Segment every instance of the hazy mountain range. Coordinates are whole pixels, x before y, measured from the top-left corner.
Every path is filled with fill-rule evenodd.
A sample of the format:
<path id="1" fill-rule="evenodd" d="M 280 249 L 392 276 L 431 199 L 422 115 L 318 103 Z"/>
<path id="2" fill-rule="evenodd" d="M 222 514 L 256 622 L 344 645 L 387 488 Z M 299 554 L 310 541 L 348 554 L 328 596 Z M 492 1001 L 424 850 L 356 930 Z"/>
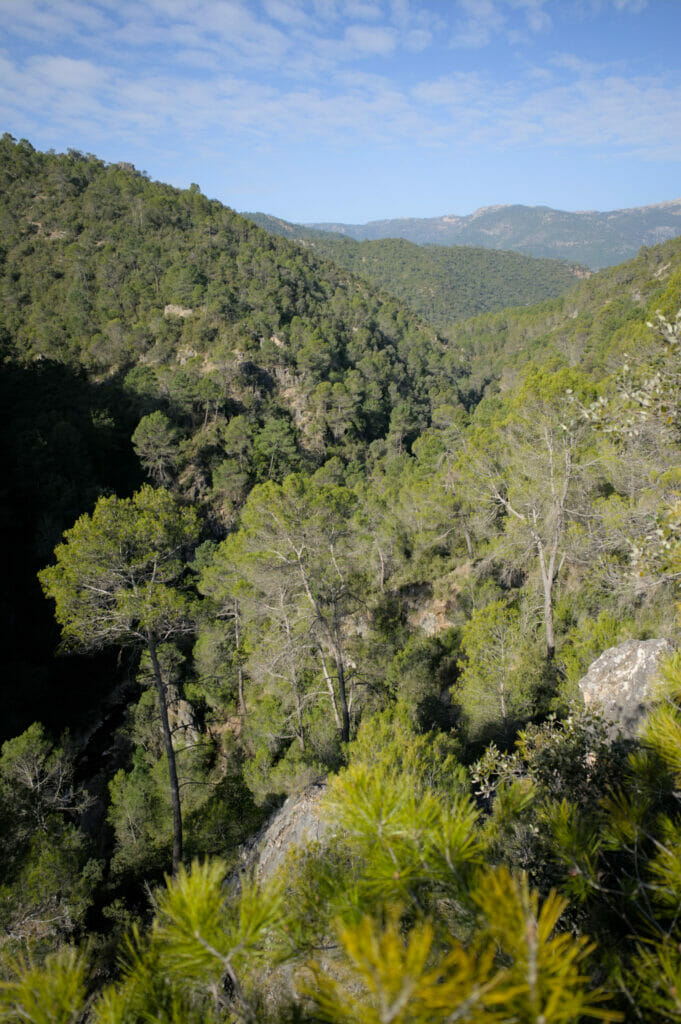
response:
<path id="1" fill-rule="evenodd" d="M 418 244 L 463 245 L 514 251 L 535 257 L 563 259 L 595 269 L 615 264 L 634 256 L 641 246 L 658 244 L 681 234 L 681 199 L 653 205 L 605 212 L 593 211 L 567 212 L 544 206 L 498 205 L 481 208 L 467 216 L 447 215 L 430 218 L 403 218 L 373 221 L 363 224 L 322 223 L 302 225 L 290 225 L 275 218 L 267 218 L 281 225 L 278 233 L 298 238 L 315 236 L 319 232 L 341 234 L 359 241 L 399 237 Z M 245 214 L 253 219 L 264 215 Z"/>

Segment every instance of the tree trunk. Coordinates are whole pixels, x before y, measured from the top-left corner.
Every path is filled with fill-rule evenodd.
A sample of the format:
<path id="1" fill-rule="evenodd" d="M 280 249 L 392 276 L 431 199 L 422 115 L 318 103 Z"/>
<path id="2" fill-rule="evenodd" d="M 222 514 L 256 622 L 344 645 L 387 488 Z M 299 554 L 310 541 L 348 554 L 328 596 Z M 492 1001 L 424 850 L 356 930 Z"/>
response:
<path id="1" fill-rule="evenodd" d="M 547 568 L 545 560 L 543 547 L 539 541 L 537 547 L 540 564 L 540 572 L 543 590 L 544 616 L 546 643 L 546 649 L 547 661 L 551 662 L 555 652 L 555 639 L 553 619 L 552 592 L 553 583 L 552 572 L 552 565 Z"/>
<path id="2" fill-rule="evenodd" d="M 555 653 L 555 639 L 553 619 L 552 592 L 554 580 L 554 571 L 557 543 L 554 544 L 549 563 L 547 567 L 544 545 L 536 529 L 532 534 L 539 559 L 544 601 L 544 616 L 546 640 L 546 654 L 548 663 L 552 661 Z"/>
<path id="3" fill-rule="evenodd" d="M 169 722 L 165 688 L 157 655 L 155 642 L 151 634 L 147 634 L 147 645 L 152 665 L 157 691 L 163 731 L 165 749 L 167 758 L 173 815 L 173 832 L 172 875 L 176 876 L 182 861 L 182 853 L 183 841 L 181 808 L 175 754 L 173 746 Z"/>
<path id="4" fill-rule="evenodd" d="M 297 726 L 296 733 L 301 753 L 305 753 L 306 748 L 305 739 L 305 733 L 303 721 L 302 705 L 298 693 L 295 693 L 296 715 L 296 720 Z"/>
<path id="5" fill-rule="evenodd" d="M 546 640 L 547 661 L 552 661 L 555 653 L 555 637 L 553 619 L 552 594 L 552 585 L 550 581 L 544 580 L 544 613 Z"/>
<path id="6" fill-rule="evenodd" d="M 246 709 L 244 693 L 243 667 L 241 661 L 240 632 L 240 615 L 239 602 L 235 598 L 234 605 L 235 645 L 235 651 L 237 664 L 238 700 L 238 713 L 243 727 L 246 715 Z"/>
<path id="7" fill-rule="evenodd" d="M 342 658 L 339 651 L 335 648 L 334 653 L 338 681 L 339 695 L 340 711 L 342 723 L 340 733 L 341 742 L 349 743 L 350 733 L 349 712 L 346 691 L 344 666 Z"/>
<path id="8" fill-rule="evenodd" d="M 324 676 L 330 696 L 336 726 L 340 734 L 342 731 L 342 724 L 338 709 L 333 682 L 327 668 L 324 653 L 320 645 L 318 651 Z"/>

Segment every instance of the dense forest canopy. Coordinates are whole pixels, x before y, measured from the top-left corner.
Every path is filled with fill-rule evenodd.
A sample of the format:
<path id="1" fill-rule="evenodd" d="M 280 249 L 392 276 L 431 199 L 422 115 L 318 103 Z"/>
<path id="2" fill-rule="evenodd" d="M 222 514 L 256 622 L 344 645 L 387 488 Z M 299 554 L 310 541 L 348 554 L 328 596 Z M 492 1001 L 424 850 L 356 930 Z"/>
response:
<path id="1" fill-rule="evenodd" d="M 681 817 L 680 812 L 681 663 L 675 655 L 640 736 L 614 738 L 599 714 L 585 711 L 577 684 L 595 658 L 621 641 L 680 637 L 676 603 L 681 560 L 679 509 L 681 242 L 670 241 L 534 307 L 485 314 L 437 331 L 404 304 L 313 249 L 266 233 L 192 187 L 182 192 L 84 153 L 42 153 L 5 135 L 0 144 L 0 371 L 6 564 L 2 615 L 6 711 L 1 753 L 0 1018 L 9 1021 L 319 1022 L 666 1021 L 680 1018 Z M 241 850 L 287 796 L 322 789 L 319 839 L 261 877 L 240 872 Z"/>

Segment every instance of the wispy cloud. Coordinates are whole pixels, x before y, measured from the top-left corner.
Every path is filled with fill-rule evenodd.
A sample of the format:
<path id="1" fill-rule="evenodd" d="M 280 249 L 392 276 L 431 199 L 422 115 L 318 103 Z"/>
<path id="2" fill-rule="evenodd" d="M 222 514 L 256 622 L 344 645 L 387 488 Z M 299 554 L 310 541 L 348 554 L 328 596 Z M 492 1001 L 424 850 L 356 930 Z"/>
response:
<path id="1" fill-rule="evenodd" d="M 358 25 L 351 25 L 346 29 L 345 39 L 351 49 L 364 54 L 374 54 L 385 55 L 394 51 L 397 44 L 397 33 L 393 30 L 381 27 L 373 27 Z"/>
<path id="2" fill-rule="evenodd" d="M 528 36 L 549 30 L 552 25 L 552 20 L 547 10 L 547 0 L 459 0 L 458 8 L 459 12 L 451 42 L 453 47 L 472 48 L 481 48 L 488 45 L 496 36 L 501 36 L 513 43 L 518 43 Z M 521 22 L 516 19 L 518 15 L 522 16 Z"/>
<path id="3" fill-rule="evenodd" d="M 606 150 L 647 159 L 681 160 L 681 79 L 672 68 L 667 76 L 634 74 L 623 59 L 587 60 L 577 52 L 560 52 L 560 38 L 551 28 L 559 6 L 540 0 L 458 0 L 449 5 L 421 0 L 87 0 L 3 0 L 7 41 L 0 57 L 0 117 L 4 125 L 21 125 L 21 134 L 73 144 L 85 136 L 94 150 L 113 139 L 121 154 L 143 141 L 154 152 L 193 152 L 208 158 L 257 147 L 311 144 L 336 153 L 354 147 L 422 147 L 430 153 L 503 153 L 552 147 L 561 152 Z M 542 39 L 522 62 L 508 60 L 502 72 L 477 58 L 485 46 L 497 46 L 506 56 L 513 42 Z M 586 14 L 609 10 L 612 17 L 627 18 L 641 8 L 638 0 L 584 0 Z"/>
<path id="4" fill-rule="evenodd" d="M 286 89 L 222 69 L 202 68 L 200 77 L 178 77 L 164 69 L 131 74 L 115 66 L 51 54 L 20 62 L 5 52 L 0 65 L 0 110 L 6 123 L 11 110 L 30 125 L 47 116 L 54 128 L 70 128 L 80 117 L 99 138 L 115 132 L 123 139 L 143 130 L 151 140 L 167 136 L 195 141 L 202 138 L 305 139 L 340 145 L 361 139 L 435 146 L 456 142 L 458 148 L 482 144 L 499 148 L 538 144 L 562 147 L 612 146 L 647 157 L 681 158 L 681 85 L 645 76 L 629 78 L 616 74 L 600 75 L 594 67 L 562 56 L 551 60 L 555 74 L 533 75 L 499 83 L 478 72 L 458 73 L 422 81 L 407 91 L 388 76 L 341 69 L 326 85 L 302 83 Z M 394 45 L 394 40 L 372 35 L 355 35 L 351 43 L 376 52 Z M 184 55 L 200 61 L 193 36 Z"/>
<path id="5" fill-rule="evenodd" d="M 359 19 L 373 21 L 380 20 L 383 15 L 383 10 L 379 4 L 370 2 L 362 2 L 362 0 L 348 0 L 345 6 L 345 12 L 346 16 L 352 19 Z"/>
<path id="6" fill-rule="evenodd" d="M 481 47 L 488 44 L 492 36 L 503 29 L 505 22 L 505 18 L 500 6 L 492 0 L 463 0 L 460 6 L 462 10 L 462 15 L 456 23 L 452 42 L 452 46 L 463 47 Z"/>
<path id="7" fill-rule="evenodd" d="M 616 9 L 634 12 L 634 13 L 638 13 L 645 9 L 648 5 L 648 0 L 612 0 Z"/>

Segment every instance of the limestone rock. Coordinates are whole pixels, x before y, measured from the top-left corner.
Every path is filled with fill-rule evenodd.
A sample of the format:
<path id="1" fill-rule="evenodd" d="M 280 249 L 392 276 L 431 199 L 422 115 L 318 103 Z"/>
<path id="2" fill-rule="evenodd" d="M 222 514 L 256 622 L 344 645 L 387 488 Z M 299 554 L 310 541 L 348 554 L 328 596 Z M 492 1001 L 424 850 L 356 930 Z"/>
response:
<path id="1" fill-rule="evenodd" d="M 167 689 L 168 718 L 173 738 L 173 745 L 180 749 L 200 743 L 200 730 L 191 704 L 179 695 L 177 688 L 173 684 L 168 684 Z"/>
<path id="2" fill-rule="evenodd" d="M 254 869 L 257 876 L 263 878 L 270 876 L 282 865 L 290 850 L 303 847 L 308 843 L 322 838 L 327 829 L 327 824 L 321 819 L 320 802 L 327 785 L 322 782 L 309 786 L 301 793 L 290 796 L 279 810 L 275 812 L 260 832 L 242 848 L 242 869 Z"/>
<path id="3" fill-rule="evenodd" d="M 174 304 L 166 304 L 164 308 L 164 317 L 175 316 L 182 318 L 190 317 L 193 313 L 193 308 L 184 307 L 178 304 Z"/>
<path id="4" fill-rule="evenodd" d="M 673 644 L 667 639 L 631 640 L 607 650 L 591 665 L 579 684 L 587 709 L 599 711 L 608 720 L 613 723 L 612 735 L 620 731 L 626 736 L 634 736 L 639 728 L 651 696 L 652 686 L 658 677 L 658 672 L 662 659 L 673 652 Z"/>

